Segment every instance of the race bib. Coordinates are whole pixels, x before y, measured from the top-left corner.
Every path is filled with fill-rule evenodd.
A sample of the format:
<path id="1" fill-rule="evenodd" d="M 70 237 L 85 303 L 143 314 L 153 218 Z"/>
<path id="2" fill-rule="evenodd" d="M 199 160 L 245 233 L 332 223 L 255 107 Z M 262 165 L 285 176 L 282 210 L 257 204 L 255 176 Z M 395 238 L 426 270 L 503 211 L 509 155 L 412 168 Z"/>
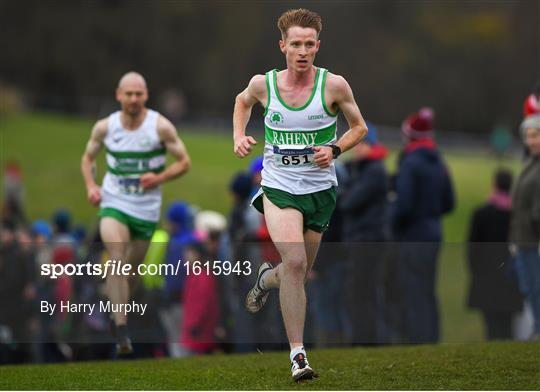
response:
<path id="1" fill-rule="evenodd" d="M 118 179 L 117 185 L 119 193 L 126 195 L 132 195 L 141 194 L 145 192 L 140 182 L 140 177 L 122 177 Z"/>
<path id="2" fill-rule="evenodd" d="M 287 145 L 273 145 L 274 158 L 275 164 L 279 166 L 288 167 L 296 167 L 300 166 L 313 165 L 313 158 L 314 152 L 311 146 Z"/>

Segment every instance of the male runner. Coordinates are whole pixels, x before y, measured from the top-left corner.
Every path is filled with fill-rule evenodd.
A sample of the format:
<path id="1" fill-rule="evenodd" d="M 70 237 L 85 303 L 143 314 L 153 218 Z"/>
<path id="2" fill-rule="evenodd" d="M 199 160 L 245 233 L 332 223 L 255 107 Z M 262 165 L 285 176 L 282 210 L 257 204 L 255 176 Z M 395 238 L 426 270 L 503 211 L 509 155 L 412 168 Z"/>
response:
<path id="1" fill-rule="evenodd" d="M 264 75 L 254 75 L 246 89 L 237 96 L 233 116 L 235 154 L 242 158 L 248 155 L 256 142 L 254 138 L 245 134 L 252 108 L 258 102 L 264 107 L 265 142 L 261 189 L 252 204 L 264 214 L 271 237 L 281 255 L 282 263 L 274 268 L 268 263 L 262 264 L 258 272 L 257 282 L 247 295 L 246 306 L 250 312 L 256 312 L 264 305 L 270 289 L 278 288 L 283 318 L 291 350 L 292 376 L 295 381 L 312 378 L 317 376 L 308 363 L 303 345 L 303 334 L 306 306 L 304 286 L 307 275 L 313 264 L 323 232 L 327 227 L 334 208 L 337 183 L 333 159 L 354 146 L 367 134 L 367 128 L 355 101 L 350 87 L 344 78 L 312 65 L 321 44 L 318 37 L 322 27 L 321 16 L 309 10 L 299 9 L 286 11 L 277 21 L 281 33 L 280 48 L 286 59 L 287 69 L 282 71 L 271 70 Z M 350 128 L 340 139 L 336 141 L 337 114 L 339 110 L 343 112 Z"/>
<path id="2" fill-rule="evenodd" d="M 142 262 L 159 219 L 162 195 L 160 185 L 185 173 L 190 168 L 190 158 L 172 123 L 157 112 L 145 107 L 148 95 L 145 79 L 137 72 L 129 72 L 121 78 L 116 91 L 116 97 L 122 109 L 97 122 L 93 129 L 81 162 L 81 169 L 86 186 L 88 199 L 93 206 L 100 205 L 100 234 L 111 259 L 132 265 L 132 272 Z M 110 275 L 106 276 L 106 292 L 113 305 L 126 304 L 135 288 L 136 276 Z M 132 352 L 132 346 L 127 331 L 127 317 L 123 312 L 113 312 L 111 316 L 113 330 L 117 340 L 117 354 L 128 354 Z M 95 183 L 94 176 L 95 158 L 103 145 L 106 149 L 107 171 L 101 188 Z M 175 159 L 174 163 L 165 168 L 165 155 L 168 151 Z"/>

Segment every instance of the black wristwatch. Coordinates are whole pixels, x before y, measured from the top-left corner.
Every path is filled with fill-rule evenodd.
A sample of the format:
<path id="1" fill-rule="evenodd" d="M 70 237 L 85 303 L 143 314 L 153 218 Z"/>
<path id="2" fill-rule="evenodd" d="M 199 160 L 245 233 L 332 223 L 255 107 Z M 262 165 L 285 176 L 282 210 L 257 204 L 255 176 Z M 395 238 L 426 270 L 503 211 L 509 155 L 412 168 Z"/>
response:
<path id="1" fill-rule="evenodd" d="M 336 145 L 333 144 L 329 146 L 332 148 L 333 158 L 333 159 L 337 159 L 341 153 L 342 152 L 340 147 Z"/>

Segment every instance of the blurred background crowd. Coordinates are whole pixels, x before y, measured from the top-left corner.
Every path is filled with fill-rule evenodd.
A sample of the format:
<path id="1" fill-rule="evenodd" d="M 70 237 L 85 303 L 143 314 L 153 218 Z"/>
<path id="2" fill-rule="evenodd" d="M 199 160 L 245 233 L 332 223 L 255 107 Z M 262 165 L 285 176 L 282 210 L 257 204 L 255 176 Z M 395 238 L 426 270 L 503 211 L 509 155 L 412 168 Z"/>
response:
<path id="1" fill-rule="evenodd" d="M 484 339 L 538 339 L 540 306 L 538 244 L 540 206 L 534 192 L 538 189 L 538 114 L 540 55 L 540 1 L 521 0 L 509 2 L 348 2 L 296 2 L 321 14 L 324 26 L 316 63 L 347 78 L 364 117 L 373 122 L 366 140 L 336 162 L 339 183 L 337 207 L 307 284 L 308 308 L 305 343 L 312 346 L 409 344 L 441 342 L 441 322 L 461 332 L 452 337 L 473 336 L 471 319 L 457 312 L 466 308 L 481 315 Z M 90 303 L 106 300 L 100 277 L 64 275 L 55 280 L 39 275 L 43 263 L 101 263 L 108 258 L 97 232 L 95 212 L 85 201 L 78 162 L 93 122 L 119 108 L 112 94 L 120 76 L 131 69 L 140 72 L 149 80 L 150 106 L 174 121 L 193 159 L 193 170 L 177 182 L 165 186 L 161 226 L 153 238 L 145 262 L 175 264 L 180 260 L 250 260 L 254 271 L 261 260 L 280 263 L 261 216 L 249 204 L 260 182 L 261 158 L 241 162 L 232 156 L 231 113 L 235 95 L 243 89 L 252 75 L 284 66 L 275 20 L 292 5 L 288 2 L 200 1 L 117 1 L 47 2 L 26 0 L 0 3 L 2 60 L 0 64 L 0 142 L 2 219 L 0 233 L 0 364 L 84 360 L 115 357 L 106 314 L 56 313 L 52 316 L 40 312 L 40 301 Z M 245 352 L 287 349 L 276 291 L 262 311 L 254 316 L 244 311 L 244 297 L 255 276 L 187 275 L 183 269 L 179 275 L 143 276 L 134 300 L 149 304 L 144 316 L 130 317 L 129 326 L 137 357 L 179 357 L 217 352 Z M 263 118 L 254 113 L 249 132 L 259 137 Z M 454 167 L 441 155 L 451 150 Z M 489 192 L 483 187 L 487 176 L 492 185 Z M 467 275 L 456 274 L 465 263 Z"/>

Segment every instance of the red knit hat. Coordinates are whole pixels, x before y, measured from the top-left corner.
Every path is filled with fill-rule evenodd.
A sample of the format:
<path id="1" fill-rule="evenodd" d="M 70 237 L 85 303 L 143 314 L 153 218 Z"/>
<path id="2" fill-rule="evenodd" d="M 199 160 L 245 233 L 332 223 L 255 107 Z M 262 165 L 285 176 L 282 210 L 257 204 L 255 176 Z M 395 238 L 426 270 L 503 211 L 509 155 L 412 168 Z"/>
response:
<path id="1" fill-rule="evenodd" d="M 540 103 L 538 99 L 534 94 L 530 94 L 526 99 L 523 106 L 523 111 L 524 117 L 528 117 L 528 116 L 540 113 Z"/>
<path id="2" fill-rule="evenodd" d="M 426 107 L 422 107 L 418 112 L 410 114 L 402 123 L 402 131 L 405 136 L 411 139 L 429 139 L 433 138 L 434 131 L 433 128 L 434 112 L 432 108 Z"/>

